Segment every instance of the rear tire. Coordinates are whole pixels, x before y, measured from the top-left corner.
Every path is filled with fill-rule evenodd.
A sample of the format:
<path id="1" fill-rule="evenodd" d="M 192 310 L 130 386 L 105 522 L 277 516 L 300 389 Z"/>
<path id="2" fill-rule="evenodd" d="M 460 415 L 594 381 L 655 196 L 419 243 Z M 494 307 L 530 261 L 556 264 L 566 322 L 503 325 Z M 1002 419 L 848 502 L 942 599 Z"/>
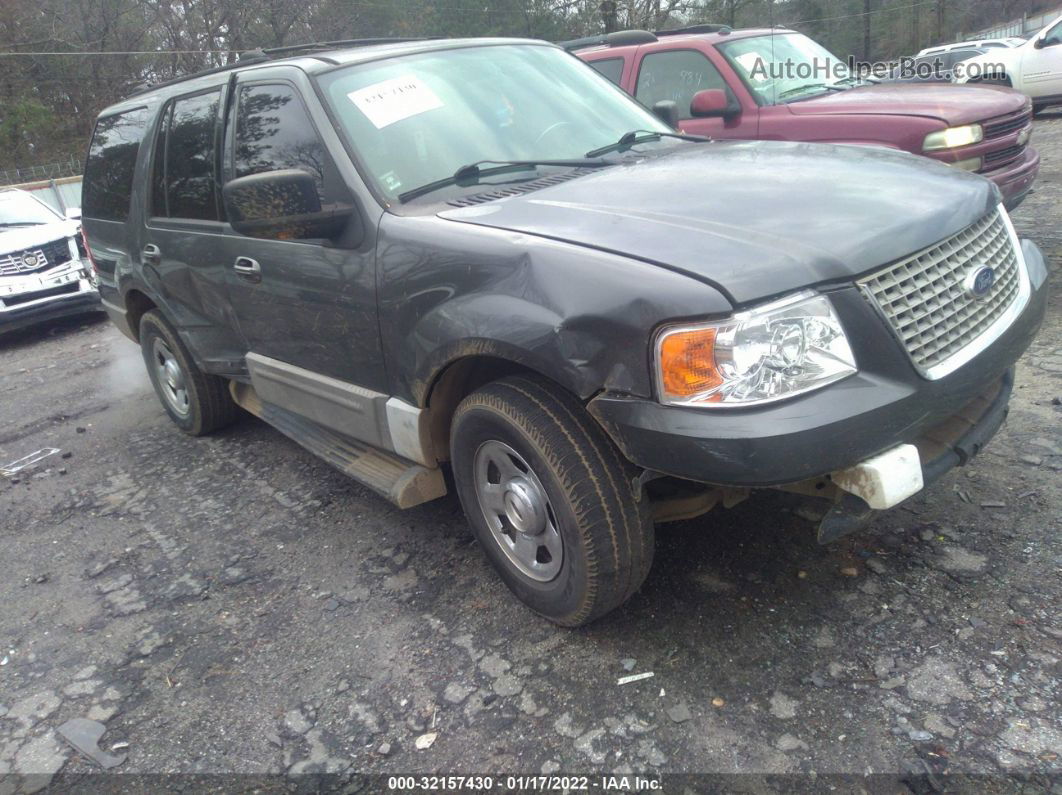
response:
<path id="1" fill-rule="evenodd" d="M 648 498 L 634 486 L 636 472 L 577 401 L 542 379 L 518 375 L 486 385 L 466 398 L 456 409 L 451 432 L 451 455 L 455 485 L 467 517 L 486 554 L 510 590 L 530 608 L 557 624 L 572 627 L 589 623 L 623 604 L 642 584 L 653 561 L 654 533 Z"/>
<path id="2" fill-rule="evenodd" d="M 228 388 L 228 382 L 220 377 L 203 373 L 195 364 L 190 354 L 173 328 L 156 309 L 145 313 L 140 320 L 139 335 L 143 356 L 153 385 L 161 403 L 175 424 L 184 432 L 193 436 L 205 435 L 233 423 L 236 415 L 236 407 Z"/>
<path id="3" fill-rule="evenodd" d="M 1044 105 L 1037 105 L 1033 104 L 1032 113 L 1033 117 L 1038 117 L 1046 110 L 1048 106 Z"/>

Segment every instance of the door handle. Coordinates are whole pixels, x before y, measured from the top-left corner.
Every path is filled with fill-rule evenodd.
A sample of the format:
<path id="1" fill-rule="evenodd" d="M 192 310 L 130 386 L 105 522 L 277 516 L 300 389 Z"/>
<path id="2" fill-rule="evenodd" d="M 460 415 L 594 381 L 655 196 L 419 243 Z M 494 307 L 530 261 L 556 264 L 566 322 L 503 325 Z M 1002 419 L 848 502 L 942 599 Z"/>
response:
<path id="1" fill-rule="evenodd" d="M 148 263 L 158 264 L 161 259 L 161 250 L 156 244 L 146 244 L 142 250 L 142 260 Z"/>
<path id="2" fill-rule="evenodd" d="M 261 269 L 259 263 L 255 260 L 248 257 L 241 256 L 237 257 L 233 265 L 233 270 L 242 278 L 253 283 L 257 283 L 261 281 Z"/>

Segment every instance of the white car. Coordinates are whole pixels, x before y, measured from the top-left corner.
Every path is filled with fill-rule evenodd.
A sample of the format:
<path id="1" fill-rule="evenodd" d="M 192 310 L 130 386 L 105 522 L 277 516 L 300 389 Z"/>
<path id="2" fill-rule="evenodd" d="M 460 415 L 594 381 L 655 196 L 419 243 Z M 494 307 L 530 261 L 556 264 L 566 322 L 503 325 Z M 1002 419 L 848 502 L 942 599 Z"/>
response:
<path id="1" fill-rule="evenodd" d="M 1013 37 L 1002 39 L 988 39 L 959 42 L 925 48 L 918 52 L 916 58 L 928 55 L 939 54 L 957 49 L 973 47 L 990 49 L 995 48 L 1011 48 L 1019 46 L 1025 43 L 1025 39 Z"/>
<path id="2" fill-rule="evenodd" d="M 1022 45 L 1014 48 L 998 48 L 961 62 L 963 69 L 957 72 L 956 83 L 992 83 L 1010 86 L 1024 93 L 1032 99 L 1034 115 L 1051 105 L 1062 105 L 1062 16 Z"/>
<path id="3" fill-rule="evenodd" d="M 0 334 L 44 320 L 102 309 L 91 266 L 80 232 L 79 211 L 70 211 L 65 218 L 26 191 L 14 189 L 0 190 Z"/>

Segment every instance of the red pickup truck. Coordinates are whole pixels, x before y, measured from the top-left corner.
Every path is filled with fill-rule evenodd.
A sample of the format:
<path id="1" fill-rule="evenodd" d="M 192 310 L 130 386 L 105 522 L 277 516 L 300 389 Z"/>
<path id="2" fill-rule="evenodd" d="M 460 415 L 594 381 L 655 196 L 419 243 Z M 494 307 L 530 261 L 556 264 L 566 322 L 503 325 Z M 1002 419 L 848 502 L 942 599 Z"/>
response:
<path id="1" fill-rule="evenodd" d="M 1029 193 L 1039 169 L 1039 155 L 1029 144 L 1032 128 L 1032 106 L 1023 94 L 1001 86 L 934 84 L 883 83 L 851 73 L 847 64 L 801 33 L 777 28 L 732 30 L 724 26 L 704 25 L 672 31 L 626 31 L 569 42 L 565 46 L 649 108 L 677 107 L 678 125 L 684 132 L 722 138 L 801 141 L 886 147 L 923 155 L 987 177 L 999 187 L 1007 207 L 1012 210 Z"/>

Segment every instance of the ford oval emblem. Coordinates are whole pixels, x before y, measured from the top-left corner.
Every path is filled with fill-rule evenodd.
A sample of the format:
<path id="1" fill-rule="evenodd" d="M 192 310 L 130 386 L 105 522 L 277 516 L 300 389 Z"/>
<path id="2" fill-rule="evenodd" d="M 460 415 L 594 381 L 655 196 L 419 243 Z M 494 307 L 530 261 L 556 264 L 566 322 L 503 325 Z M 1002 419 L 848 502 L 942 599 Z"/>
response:
<path id="1" fill-rule="evenodd" d="M 964 280 L 964 288 L 966 293 L 971 297 L 977 299 L 981 299 L 987 296 L 994 284 L 995 280 L 995 272 L 992 267 L 985 265 L 979 265 L 970 270 Z"/>

